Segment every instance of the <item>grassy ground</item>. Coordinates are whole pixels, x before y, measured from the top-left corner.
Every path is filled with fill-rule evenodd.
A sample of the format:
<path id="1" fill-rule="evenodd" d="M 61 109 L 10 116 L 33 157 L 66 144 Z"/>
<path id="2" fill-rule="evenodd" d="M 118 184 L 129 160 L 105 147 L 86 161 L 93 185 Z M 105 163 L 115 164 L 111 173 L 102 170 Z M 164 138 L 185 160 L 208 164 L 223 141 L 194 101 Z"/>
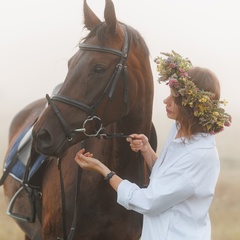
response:
<path id="1" fill-rule="evenodd" d="M 235 240 L 240 239 L 240 184 L 239 186 L 240 178 L 240 166 L 236 164 L 230 166 L 226 166 L 226 164 L 223 164 L 221 173 L 216 190 L 215 197 L 210 210 L 210 215 L 212 223 L 212 240 Z"/>
<path id="2" fill-rule="evenodd" d="M 3 191 L 2 187 L 1 186 L 0 193 L 0 239 L 3 240 L 22 240 L 24 239 L 24 235 L 23 233 L 13 220 L 13 219 L 8 216 L 5 214 L 7 206 L 5 203 L 5 201 L 2 190 Z"/>

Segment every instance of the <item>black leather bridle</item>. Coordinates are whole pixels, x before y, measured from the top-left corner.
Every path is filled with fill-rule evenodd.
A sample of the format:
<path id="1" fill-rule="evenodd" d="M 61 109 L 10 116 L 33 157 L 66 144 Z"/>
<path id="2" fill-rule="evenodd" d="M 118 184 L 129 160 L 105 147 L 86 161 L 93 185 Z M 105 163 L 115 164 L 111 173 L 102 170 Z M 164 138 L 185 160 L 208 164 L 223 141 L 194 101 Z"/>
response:
<path id="1" fill-rule="evenodd" d="M 104 97 L 104 96 L 108 95 L 109 100 L 111 100 L 114 94 L 115 89 L 121 73 L 124 73 L 124 80 L 125 84 L 124 93 L 124 102 L 126 105 L 126 112 L 128 112 L 128 90 L 129 92 L 128 83 L 128 76 L 126 63 L 128 56 L 130 41 L 127 30 L 126 26 L 122 24 L 124 32 L 124 42 L 121 51 L 116 49 L 101 47 L 102 46 L 93 45 L 82 43 L 79 46 L 81 50 L 88 51 L 95 51 L 99 52 L 108 53 L 119 56 L 121 58 L 119 63 L 116 66 L 115 70 L 110 79 L 102 94 L 93 105 L 90 106 L 80 101 L 58 94 L 53 95 L 51 99 L 47 93 L 46 97 L 49 104 L 52 108 L 55 114 L 61 123 L 62 126 L 69 142 L 73 140 L 73 134 L 77 132 L 83 132 L 87 137 L 98 136 L 102 129 L 102 124 L 101 119 L 97 116 L 95 116 L 97 107 Z M 59 110 L 53 101 L 58 101 L 80 109 L 84 111 L 88 114 L 88 117 L 83 124 L 83 128 L 70 129 L 67 123 L 64 119 Z M 91 121 L 94 121 L 94 125 L 99 126 L 92 132 L 87 132 L 85 125 Z"/>

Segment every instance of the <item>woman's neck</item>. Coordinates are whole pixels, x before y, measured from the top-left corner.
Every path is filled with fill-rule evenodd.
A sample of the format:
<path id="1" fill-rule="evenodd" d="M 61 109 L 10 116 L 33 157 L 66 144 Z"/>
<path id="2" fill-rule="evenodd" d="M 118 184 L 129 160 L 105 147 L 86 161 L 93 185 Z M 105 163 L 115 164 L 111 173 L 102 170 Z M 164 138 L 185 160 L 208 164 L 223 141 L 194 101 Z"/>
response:
<path id="1" fill-rule="evenodd" d="M 184 130 L 183 132 L 180 128 L 180 130 L 178 130 L 178 132 L 175 138 L 177 139 L 178 138 L 184 138 L 188 136 L 184 133 Z"/>

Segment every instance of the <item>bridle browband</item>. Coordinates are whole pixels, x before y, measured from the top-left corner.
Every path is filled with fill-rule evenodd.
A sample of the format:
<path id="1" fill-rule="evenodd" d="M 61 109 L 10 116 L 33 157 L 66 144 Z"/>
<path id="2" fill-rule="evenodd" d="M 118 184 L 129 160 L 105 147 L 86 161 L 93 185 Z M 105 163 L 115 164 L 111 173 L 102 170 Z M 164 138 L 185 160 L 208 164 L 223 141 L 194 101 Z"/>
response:
<path id="1" fill-rule="evenodd" d="M 99 117 L 95 116 L 97 107 L 104 97 L 108 94 L 108 99 L 111 100 L 114 94 L 115 89 L 120 76 L 123 71 L 124 75 L 124 82 L 125 86 L 124 91 L 124 102 L 126 105 L 126 114 L 128 111 L 128 90 L 129 92 L 128 83 L 128 76 L 126 63 L 128 56 L 130 41 L 128 34 L 127 28 L 123 23 L 122 25 L 124 32 L 124 42 L 121 51 L 115 49 L 102 47 L 100 46 L 87 44 L 83 43 L 79 44 L 80 49 L 86 51 L 94 51 L 98 52 L 109 53 L 121 57 L 120 62 L 116 66 L 115 70 L 107 84 L 102 94 L 93 105 L 90 106 L 80 101 L 58 94 L 53 95 L 51 99 L 47 93 L 46 97 L 49 104 L 52 108 L 55 114 L 61 123 L 62 126 L 69 142 L 73 140 L 73 134 L 77 132 L 82 132 L 88 137 L 94 136 L 98 136 L 98 135 L 102 129 L 102 124 L 98 123 L 99 129 L 95 129 L 92 133 L 87 132 L 84 126 L 85 122 L 90 118 L 94 121 L 102 121 Z M 88 117 L 83 124 L 82 128 L 75 129 L 71 130 L 53 101 L 58 101 L 80 109 L 84 111 L 88 114 Z"/>

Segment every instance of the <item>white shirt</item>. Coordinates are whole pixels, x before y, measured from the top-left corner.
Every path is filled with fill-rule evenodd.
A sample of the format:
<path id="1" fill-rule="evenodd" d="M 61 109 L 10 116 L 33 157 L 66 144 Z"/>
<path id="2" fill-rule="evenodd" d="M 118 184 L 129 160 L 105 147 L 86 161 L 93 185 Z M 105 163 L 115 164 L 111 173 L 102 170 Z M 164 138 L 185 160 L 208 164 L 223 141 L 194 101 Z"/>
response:
<path id="1" fill-rule="evenodd" d="M 211 227 L 208 212 L 213 196 L 220 169 L 219 159 L 214 136 L 209 134 L 196 134 L 192 140 L 175 139 L 177 131 L 175 124 L 174 124 L 163 150 L 161 154 L 155 163 L 151 173 L 149 186 L 142 189 L 127 180 L 123 180 L 120 184 L 117 191 L 117 202 L 129 210 L 133 210 L 139 213 L 143 214 L 143 226 L 141 240 L 211 240 Z"/>

